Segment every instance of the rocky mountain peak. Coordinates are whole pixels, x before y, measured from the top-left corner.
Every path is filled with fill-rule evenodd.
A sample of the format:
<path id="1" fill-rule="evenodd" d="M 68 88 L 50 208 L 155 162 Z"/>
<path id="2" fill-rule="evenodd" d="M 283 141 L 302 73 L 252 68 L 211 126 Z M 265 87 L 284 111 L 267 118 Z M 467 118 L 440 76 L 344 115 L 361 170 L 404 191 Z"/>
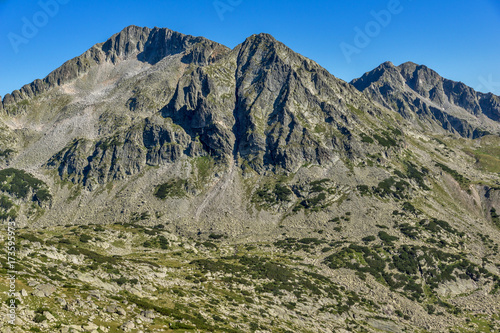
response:
<path id="1" fill-rule="evenodd" d="M 351 84 L 355 86 L 358 90 L 363 91 L 375 82 L 386 81 L 381 79 L 384 76 L 389 77 L 388 80 L 391 81 L 398 81 L 400 77 L 398 69 L 393 65 L 393 63 L 388 61 L 383 63 L 373 70 L 366 73 L 361 77 L 352 81 L 351 80 Z"/>
<path id="2" fill-rule="evenodd" d="M 443 78 L 436 72 L 428 67 L 411 62 L 406 62 L 396 67 L 389 63 L 385 63 L 351 82 L 356 88 L 386 107 L 398 112 L 408 119 L 420 118 L 420 120 L 431 124 L 436 124 L 447 131 L 474 138 L 490 133 L 496 133 L 500 132 L 498 121 L 500 117 L 500 110 L 494 97 L 476 91 L 461 82 L 457 82 Z"/>
<path id="3" fill-rule="evenodd" d="M 383 63 L 376 68 L 383 69 L 388 69 L 397 67 L 391 62 L 391 61 L 387 61 Z"/>
<path id="4" fill-rule="evenodd" d="M 423 65 L 418 65 L 412 62 L 407 62 L 402 64 L 398 68 L 400 73 L 403 77 L 408 85 L 414 90 L 423 95 L 428 95 L 428 92 L 437 86 L 442 85 L 443 79 L 438 73 L 427 67 Z"/>
<path id="5" fill-rule="evenodd" d="M 259 58 L 259 61 L 270 62 L 268 63 L 279 61 L 280 58 L 285 63 L 290 64 L 295 61 L 302 61 L 298 57 L 299 55 L 282 43 L 276 40 L 272 35 L 265 33 L 258 33 L 260 34 L 255 34 L 247 38 L 243 43 L 238 46 L 240 53 L 240 60 L 247 58 Z"/>
<path id="6" fill-rule="evenodd" d="M 245 42 L 255 42 L 253 41 L 261 42 L 265 41 L 273 43 L 278 41 L 273 37 L 273 36 L 267 33 L 257 33 L 259 34 L 254 34 L 247 38 L 246 38 Z"/>
<path id="7" fill-rule="evenodd" d="M 204 49 L 212 49 L 220 47 L 225 48 L 221 45 L 202 37 L 196 37 L 184 34 L 165 28 L 160 28 L 156 27 L 152 29 L 146 27 L 128 26 L 119 33 L 114 35 L 103 44 L 101 48 L 106 54 L 107 59 L 110 59 L 113 63 L 131 58 L 154 65 L 165 57 L 181 53 L 198 44 Z M 206 61 L 208 60 L 196 57 L 191 57 L 189 61 Z"/>
<path id="8" fill-rule="evenodd" d="M 425 66 L 417 64 L 413 62 L 409 61 L 403 63 L 396 67 L 406 69 L 413 69 L 413 70 L 418 67 L 425 67 Z"/>
<path id="9" fill-rule="evenodd" d="M 133 55 L 135 56 L 144 50 L 144 46 L 150 37 L 151 29 L 138 27 L 133 25 L 127 27 L 107 40 L 102 46 L 102 50 L 110 57 L 116 56 L 122 58 L 126 58 Z"/>
<path id="10" fill-rule="evenodd" d="M 270 55 L 275 54 L 276 49 L 278 46 L 278 42 L 269 34 L 262 33 L 260 34 L 255 34 L 249 37 L 241 44 L 236 48 L 239 48 L 240 58 L 245 57 L 262 56 L 266 57 Z"/>
<path id="11" fill-rule="evenodd" d="M 154 65 L 166 57 L 183 53 L 182 61 L 186 63 L 207 64 L 212 62 L 228 52 L 229 48 L 205 38 L 187 35 L 165 28 L 150 28 L 131 25 L 109 38 L 106 42 L 95 45 L 81 55 L 70 60 L 41 80 L 37 79 L 33 82 L 24 86 L 20 89 L 6 95 L 1 103 L 3 107 L 10 104 L 18 103 L 25 99 L 29 99 L 49 89 L 69 82 L 88 72 L 92 68 L 109 61 L 114 65 L 127 60 L 135 60 Z"/>

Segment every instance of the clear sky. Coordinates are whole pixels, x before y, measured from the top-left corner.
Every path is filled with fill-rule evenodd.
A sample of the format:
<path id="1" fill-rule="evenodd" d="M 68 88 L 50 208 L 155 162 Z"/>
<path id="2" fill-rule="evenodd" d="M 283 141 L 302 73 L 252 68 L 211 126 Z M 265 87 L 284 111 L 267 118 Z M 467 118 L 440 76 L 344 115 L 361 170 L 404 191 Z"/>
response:
<path id="1" fill-rule="evenodd" d="M 37 78 L 42 78 L 68 60 L 79 55 L 96 43 L 102 42 L 128 25 L 165 27 L 187 34 L 206 37 L 232 48 L 253 34 L 263 32 L 269 33 L 296 51 L 316 61 L 334 75 L 347 81 L 360 76 L 385 61 L 392 61 L 395 65 L 408 61 L 426 65 L 445 77 L 462 82 L 481 91 L 500 94 L 500 0 L 326 0 L 322 1 L 224 0 L 182 1 L 158 0 L 142 1 L 120 0 L 26 0 L 22 1 L 0 0 L 0 95 L 4 95 Z"/>

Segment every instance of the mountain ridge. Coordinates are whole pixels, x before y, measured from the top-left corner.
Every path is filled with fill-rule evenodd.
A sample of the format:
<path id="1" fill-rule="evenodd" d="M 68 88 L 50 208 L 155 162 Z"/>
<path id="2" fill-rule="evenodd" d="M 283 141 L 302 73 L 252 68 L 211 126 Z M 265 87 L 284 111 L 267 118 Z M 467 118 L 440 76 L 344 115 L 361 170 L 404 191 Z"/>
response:
<path id="1" fill-rule="evenodd" d="M 18 102 L 26 98 L 30 98 L 46 90 L 60 85 L 76 78 L 87 71 L 89 66 L 89 61 L 99 64 L 104 61 L 111 61 L 114 65 L 118 61 L 125 60 L 131 55 L 137 57 L 139 61 L 147 62 L 153 65 L 165 57 L 186 49 L 187 45 L 195 43 L 206 43 L 211 44 L 209 49 L 221 48 L 226 52 L 231 50 L 223 45 L 209 40 L 203 37 L 195 37 L 187 35 L 165 28 L 151 28 L 132 25 L 126 27 L 121 31 L 115 34 L 104 42 L 96 44 L 82 54 L 66 62 L 42 79 L 37 79 L 19 89 L 5 95 L 2 100 L 2 109 L 6 105 Z M 483 93 L 474 91 L 463 83 L 450 80 L 441 77 L 434 71 L 424 65 L 419 65 L 409 61 L 396 67 L 389 60 L 359 78 L 353 79 L 350 83 L 355 85 L 358 90 L 364 91 L 370 84 L 367 78 L 383 68 L 387 69 L 392 67 L 401 68 L 400 74 L 405 73 L 408 84 L 412 69 L 419 76 L 420 70 L 427 71 L 429 75 L 443 80 L 445 84 L 452 85 L 451 90 L 458 86 L 459 90 L 469 89 L 468 93 L 480 95 L 483 100 L 487 97 L 498 103 L 498 96 L 491 93 Z M 207 61 L 207 56 L 216 58 L 218 54 L 199 54 L 195 52 L 185 59 L 186 62 Z M 249 39 L 258 36 L 277 42 L 271 34 L 261 33 L 248 37 L 246 41 L 236 46 L 235 50 L 240 47 Z M 487 115 L 497 122 L 500 118 L 500 112 L 496 109 Z M 466 107 L 472 107 L 475 112 L 480 112 L 478 105 L 466 105 Z M 465 104 L 468 96 L 463 96 Z M 414 84 L 420 81 L 412 80 Z M 439 95 L 434 97 L 439 100 Z M 418 85 L 417 89 L 422 88 Z"/>
<path id="2" fill-rule="evenodd" d="M 20 230 L 23 294 L 22 328 L 68 332 L 70 321 L 86 322 L 104 332 L 147 328 L 151 323 L 164 330 L 299 332 L 456 331 L 498 330 L 500 295 L 500 138 L 495 114 L 497 97 L 480 95 L 462 84 L 450 82 L 428 68 L 410 62 L 397 66 L 387 62 L 349 84 L 267 34 L 254 34 L 232 49 L 200 37 L 186 36 L 167 29 L 129 27 L 54 71 L 50 78 L 14 94 L 0 113 L 0 221 L 16 223 Z M 40 297 L 58 296 L 42 307 Z M 111 306 L 119 301 L 126 310 Z M 99 316 L 98 326 L 90 312 Z"/>
<path id="3" fill-rule="evenodd" d="M 37 94 L 70 81 L 87 72 L 90 66 L 99 64 L 109 60 L 114 64 L 121 60 L 125 60 L 129 56 L 136 56 L 138 60 L 154 64 L 166 56 L 184 49 L 187 45 L 197 43 L 207 43 L 212 44 L 216 47 L 228 48 L 220 44 L 210 41 L 203 37 L 195 37 L 182 34 L 166 28 L 156 28 L 140 27 L 132 25 L 125 28 L 112 36 L 104 42 L 96 44 L 80 55 L 67 61 L 62 65 L 50 73 L 43 79 L 37 79 L 30 83 L 25 85 L 19 89 L 5 95 L 2 101 L 2 106 L 18 102 L 24 99 L 33 97 Z M 196 53 L 191 56 L 198 61 L 206 61 L 203 54 Z M 162 37 L 166 43 L 160 43 Z M 165 47 L 171 47 L 167 50 Z"/>

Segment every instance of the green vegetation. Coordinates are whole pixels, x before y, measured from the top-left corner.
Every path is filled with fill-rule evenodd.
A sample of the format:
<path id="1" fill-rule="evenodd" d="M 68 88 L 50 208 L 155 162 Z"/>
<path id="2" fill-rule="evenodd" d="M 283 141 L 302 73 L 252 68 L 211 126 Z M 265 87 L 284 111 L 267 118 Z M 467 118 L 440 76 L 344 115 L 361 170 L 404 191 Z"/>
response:
<path id="1" fill-rule="evenodd" d="M 359 185 L 358 184 L 357 189 L 362 196 L 366 196 L 370 194 L 370 187 L 366 185 Z"/>
<path id="2" fill-rule="evenodd" d="M 197 179 L 196 183 L 198 188 L 201 188 L 207 183 L 208 179 L 213 172 L 215 165 L 215 161 L 213 157 L 209 156 L 200 156 L 202 157 L 197 157 L 194 161 L 194 166 L 196 167 L 197 173 Z"/>
<path id="3" fill-rule="evenodd" d="M 276 184 L 273 192 L 276 196 L 276 199 L 279 201 L 289 201 L 292 192 L 289 188 L 285 186 L 280 184 Z"/>
<path id="4" fill-rule="evenodd" d="M 398 146 L 398 142 L 394 139 L 394 133 L 393 133 L 386 131 L 382 131 L 381 135 L 377 134 L 372 135 L 378 142 L 381 145 L 388 148 Z M 400 134 L 399 130 L 398 131 Z"/>
<path id="5" fill-rule="evenodd" d="M 348 247 L 344 247 L 338 252 L 326 257 L 324 261 L 326 265 L 333 269 L 344 268 L 353 269 L 363 274 L 359 276 L 363 277 L 365 273 L 370 273 L 376 278 L 381 278 L 381 272 L 383 272 L 386 266 L 385 260 L 377 253 L 366 247 L 352 244 Z"/>
<path id="6" fill-rule="evenodd" d="M 325 193 L 319 193 L 319 194 L 311 198 L 306 199 L 301 201 L 295 208 L 294 206 L 294 211 L 299 211 L 297 210 L 304 209 L 314 211 L 318 211 L 325 208 L 329 206 L 329 204 L 325 202 L 326 198 L 327 198 Z"/>
<path id="7" fill-rule="evenodd" d="M 116 257 L 102 255 L 96 252 L 87 249 L 81 248 L 72 247 L 67 250 L 67 253 L 71 255 L 84 255 L 86 259 L 87 259 L 97 264 L 117 264 L 120 260 Z"/>
<path id="8" fill-rule="evenodd" d="M 186 191 L 187 181 L 183 179 L 173 179 L 165 183 L 157 186 L 155 190 L 154 195 L 160 199 L 164 200 L 168 197 L 179 198 L 186 196 Z"/>
<path id="9" fill-rule="evenodd" d="M 210 239 L 212 239 L 216 240 L 224 238 L 224 235 L 220 234 L 217 234 L 211 233 L 209 236 Z"/>
<path id="10" fill-rule="evenodd" d="M 390 248 L 383 248 L 375 246 L 371 248 L 352 244 L 325 258 L 324 263 L 332 269 L 345 268 L 354 270 L 360 278 L 364 279 L 366 272 L 370 274 L 379 282 L 388 286 L 393 290 L 401 292 L 411 299 L 421 301 L 425 296 L 423 282 L 434 293 L 428 297 L 432 300 L 438 299 L 435 291 L 442 282 L 455 281 L 459 278 L 477 281 L 481 278 L 488 278 L 498 282 L 500 278 L 481 267 L 469 261 L 462 256 L 445 252 L 434 248 L 404 245 L 396 249 L 393 245 L 386 243 Z M 378 236 L 391 241 L 395 239 L 385 233 Z M 388 257 L 388 251 L 395 253 Z M 417 282 L 420 277 L 425 281 Z"/>
<path id="11" fill-rule="evenodd" d="M 34 242 L 41 242 L 39 243 L 44 244 L 44 240 L 41 239 L 33 234 L 29 233 L 30 234 L 25 234 L 23 233 L 18 236 L 19 238 L 27 240 L 33 243 Z"/>
<path id="12" fill-rule="evenodd" d="M 475 150 L 469 149 L 464 149 L 465 152 L 476 159 L 476 164 L 483 170 L 488 171 L 494 173 L 500 173 L 500 147 L 498 146 L 498 142 L 496 142 L 492 139 L 493 142 L 488 142 L 481 147 Z"/>
<path id="13" fill-rule="evenodd" d="M 430 189 L 425 183 L 425 176 L 428 174 L 429 170 L 423 167 L 419 169 L 416 165 L 410 162 L 406 162 L 405 164 L 406 172 L 406 178 L 415 181 L 419 186 L 421 188 L 424 190 L 430 190 Z"/>
<path id="14" fill-rule="evenodd" d="M 2 151 L 0 151 L 0 157 L 7 158 L 9 158 L 12 154 L 16 153 L 16 151 L 11 149 L 6 149 Z"/>
<path id="15" fill-rule="evenodd" d="M 261 207 L 268 209 L 276 205 L 277 205 L 291 201 L 291 196 L 293 193 L 286 184 L 279 182 L 275 184 L 271 183 L 266 183 L 263 187 L 255 191 L 254 195 L 252 197 L 252 203 L 254 203 Z"/>
<path id="16" fill-rule="evenodd" d="M 436 163 L 436 166 L 440 167 L 441 169 L 452 176 L 459 184 L 462 189 L 467 190 L 468 190 L 470 184 L 470 180 L 465 177 L 456 171 L 441 163 Z"/>
<path id="17" fill-rule="evenodd" d="M 194 329 L 212 331 L 221 331 L 220 328 L 209 324 L 201 314 L 197 313 L 194 309 L 190 309 L 177 303 L 173 308 L 165 307 L 151 303 L 147 300 L 133 295 L 127 295 L 128 302 L 136 304 L 140 308 L 147 310 L 153 310 L 163 315 L 174 318 L 174 319 L 182 322 L 173 322 L 169 325 L 171 329 L 192 330 Z M 223 330 L 224 332 L 235 333 L 240 332 L 231 328 L 225 327 Z M 193 325 L 182 323 L 186 320 Z"/>
<path id="18" fill-rule="evenodd" d="M 133 212 L 130 217 L 130 220 L 132 224 L 139 221 L 142 221 L 150 219 L 150 213 L 146 211 L 141 213 L 137 212 Z"/>
<path id="19" fill-rule="evenodd" d="M 12 196 L 21 199 L 28 199 L 34 201 L 38 201 L 40 204 L 51 199 L 51 196 L 45 183 L 22 170 L 11 168 L 0 170 L 0 191 L 7 193 Z M 32 193 L 32 199 L 27 197 Z"/>
<path id="20" fill-rule="evenodd" d="M 450 226 L 448 222 L 444 221 L 433 218 L 430 220 L 421 220 L 418 224 L 430 232 L 434 234 L 442 230 L 446 231 L 452 234 L 454 234 L 460 237 L 462 237 L 466 234 L 462 232 L 460 232 L 456 229 Z"/>
<path id="21" fill-rule="evenodd" d="M 38 313 L 36 313 L 34 319 L 32 320 L 36 323 L 40 323 L 47 320 L 47 317 L 45 315 Z"/>
<path id="22" fill-rule="evenodd" d="M 105 151 L 113 147 L 120 146 L 124 144 L 124 143 L 119 140 L 118 136 L 112 136 L 114 137 L 109 137 L 101 140 L 96 143 L 96 148 L 101 150 L 104 151 Z M 76 144 L 78 141 L 75 140 L 74 143 Z"/>
<path id="23" fill-rule="evenodd" d="M 395 183 L 394 177 L 390 177 L 380 182 L 379 183 L 375 189 L 375 193 L 376 193 L 383 197 L 388 196 L 393 194 L 393 190 L 391 189 Z"/>
<path id="24" fill-rule="evenodd" d="M 417 230 L 419 229 L 416 227 L 414 227 L 407 223 L 404 223 L 399 226 L 400 230 L 401 233 L 411 239 L 417 240 L 419 234 Z"/>
<path id="25" fill-rule="evenodd" d="M 4 195 L 0 195 L 0 208 L 1 208 L 6 211 L 8 211 L 10 208 L 14 206 L 14 205 L 10 199 L 10 198 Z"/>
<path id="26" fill-rule="evenodd" d="M 204 272 L 221 272 L 226 275 L 225 282 L 248 283 L 248 278 L 257 285 L 256 292 L 261 293 L 271 293 L 275 295 L 281 295 L 284 291 L 293 292 L 297 295 L 304 293 L 315 295 L 322 295 L 323 292 L 337 294 L 338 292 L 329 279 L 321 275 L 311 272 L 307 272 L 308 277 L 299 274 L 288 267 L 264 257 L 251 256 L 232 256 L 222 258 L 218 260 L 200 259 L 192 262 Z"/>
<path id="27" fill-rule="evenodd" d="M 93 239 L 93 237 L 86 234 L 81 234 L 79 240 L 79 241 L 83 243 L 87 243 Z"/>
<path id="28" fill-rule="evenodd" d="M 156 248 L 165 249 L 165 250 L 169 248 L 169 243 L 168 239 L 164 236 L 162 235 L 158 235 L 160 236 L 157 236 L 144 242 L 143 245 L 145 247 L 152 248 Z"/>
<path id="29" fill-rule="evenodd" d="M 362 240 L 364 243 L 368 243 L 376 240 L 376 237 L 372 235 L 368 235 L 370 236 L 363 237 Z"/>
<path id="30" fill-rule="evenodd" d="M 404 202 L 402 206 L 403 210 L 412 214 L 417 215 L 419 214 L 419 211 L 409 202 Z"/>
<path id="31" fill-rule="evenodd" d="M 41 188 L 35 193 L 34 200 L 38 201 L 40 203 L 51 200 L 52 197 L 49 191 L 45 188 Z"/>
<path id="32" fill-rule="evenodd" d="M 292 212 L 297 212 L 301 210 L 308 212 L 314 212 L 319 211 L 331 205 L 330 196 L 337 193 L 334 183 L 329 179 L 320 179 L 299 185 L 295 184 L 286 184 L 286 177 L 280 177 L 276 180 L 271 180 L 264 184 L 253 193 L 251 202 L 256 204 L 257 208 L 271 209 L 275 209 L 283 207 L 293 207 Z M 342 196 L 340 200 L 344 200 L 347 196 Z M 298 200 L 291 204 L 296 196 Z"/>
<path id="33" fill-rule="evenodd" d="M 275 246 L 284 250 L 291 251 L 297 251 L 302 250 L 307 252 L 311 252 L 315 250 L 317 246 L 328 242 L 317 238 L 310 237 L 299 239 L 289 237 L 282 240 L 279 240 L 274 243 Z"/>
<path id="34" fill-rule="evenodd" d="M 385 197 L 392 197 L 397 200 L 410 199 L 410 190 L 413 188 L 409 181 L 415 181 L 419 187 L 424 190 L 430 190 L 428 186 L 425 183 L 425 177 L 428 173 L 428 169 L 422 168 L 419 170 L 417 166 L 410 162 L 404 162 L 405 173 L 399 170 L 394 170 L 394 175 L 379 182 L 377 186 L 371 188 L 366 185 L 358 185 L 357 189 L 362 196 L 370 195 L 372 193 L 384 198 Z M 411 213 L 417 214 L 417 210 L 408 202 L 404 202 L 403 209 Z"/>
<path id="35" fill-rule="evenodd" d="M 493 223 L 499 228 L 500 228 L 500 217 L 496 211 L 496 209 L 492 207 L 490 211 L 490 215 Z"/>
<path id="36" fill-rule="evenodd" d="M 311 193 L 324 192 L 324 191 L 328 192 L 330 190 L 324 186 L 329 182 L 329 179 L 324 178 L 326 179 L 322 179 L 313 181 L 309 184 Z"/>
<path id="37" fill-rule="evenodd" d="M 362 140 L 361 141 L 365 143 L 372 143 L 374 142 L 373 138 L 372 138 L 369 136 L 363 133 L 361 134 L 361 138 Z"/>
<path id="38" fill-rule="evenodd" d="M 311 212 L 319 211 L 326 208 L 332 204 L 332 202 L 328 201 L 328 196 L 336 193 L 336 189 L 333 186 L 330 179 L 324 179 L 316 180 L 304 185 L 299 188 L 300 196 L 305 198 L 301 200 L 294 206 L 293 211 L 295 212 L 299 211 L 303 209 L 307 211 L 313 211 Z"/>
<path id="39" fill-rule="evenodd" d="M 407 191 L 410 185 L 406 181 L 402 180 L 398 181 L 392 177 L 390 177 L 378 183 L 378 185 L 373 190 L 374 193 L 382 197 L 387 197 L 391 196 L 397 199 L 404 199 L 408 198 Z"/>
<path id="40" fill-rule="evenodd" d="M 0 220 L 7 220 L 11 219 L 12 220 L 16 218 L 17 216 L 17 209 L 18 207 L 12 202 L 10 198 L 4 195 L 0 195 Z"/>
<path id="41" fill-rule="evenodd" d="M 37 277 L 44 283 L 57 280 L 57 293 L 66 293 L 68 304 L 74 304 L 74 299 L 90 299 L 98 307 L 104 309 L 112 299 L 121 303 L 127 301 L 138 306 L 127 309 L 127 316 L 136 316 L 145 310 L 154 310 L 157 316 L 147 325 L 161 330 L 215 332 L 247 331 L 249 327 L 276 332 L 307 331 L 295 324 L 265 314 L 269 307 L 278 308 L 291 318 L 302 315 L 306 320 L 317 320 L 315 315 L 304 312 L 304 307 L 311 307 L 322 316 L 346 314 L 353 306 L 373 315 L 373 320 L 395 320 L 379 310 L 386 304 L 377 302 L 377 297 L 365 292 L 358 294 L 341 285 L 336 284 L 331 277 L 345 272 L 328 272 L 328 276 L 322 275 L 326 265 L 329 269 L 348 269 L 360 279 L 366 280 L 368 286 L 378 282 L 386 292 L 395 292 L 413 301 L 428 313 L 438 316 L 457 316 L 467 309 L 439 293 L 444 282 L 465 280 L 474 282 L 476 289 L 493 293 L 500 291 L 500 277 L 488 271 L 492 258 L 484 258 L 482 265 L 468 260 L 466 255 L 452 248 L 450 253 L 436 247 L 409 244 L 410 239 L 422 239 L 429 233 L 436 237 L 446 233 L 459 233 L 445 221 L 430 218 L 415 224 L 413 220 L 395 225 L 395 229 L 379 226 L 382 231 L 378 235 L 365 235 L 359 245 L 345 239 L 333 240 L 330 234 L 317 229 L 297 238 L 281 238 L 273 243 L 266 241 L 248 244 L 234 243 L 217 233 L 199 235 L 197 240 L 180 236 L 169 241 L 165 237 L 171 227 L 159 224 L 151 228 L 130 223 L 107 225 L 89 225 L 58 227 L 31 233 L 19 232 L 19 238 L 47 245 L 40 247 L 22 242 L 23 250 L 27 255 L 18 269 L 29 273 L 20 275 L 20 284 L 28 284 L 24 276 Z M 32 303 L 33 295 L 28 295 L 24 302 L 28 309 L 34 309 L 38 319 L 26 323 L 26 331 L 46 325 L 55 332 L 55 323 L 42 317 L 48 311 L 59 319 L 63 316 L 69 320 L 77 318 L 56 302 Z M 84 248 L 90 246 L 77 240 L 102 237 L 112 244 L 113 237 L 119 238 L 124 233 L 133 250 L 119 256 L 109 256 Z M 101 293 L 100 298 L 91 296 L 103 288 L 80 280 L 75 270 L 100 277 L 104 281 L 120 288 L 115 294 Z M 74 258 L 58 259 L 44 251 L 53 251 L 52 246 L 63 253 L 82 256 L 83 262 Z M 408 307 L 395 306 L 394 313 L 409 322 L 413 320 Z M 132 294 L 131 287 L 138 288 L 140 274 L 148 278 L 140 279 L 141 286 L 153 297 L 140 297 Z M 351 331 L 365 331 L 362 320 L 348 320 Z M 343 216 L 333 218 L 330 222 L 343 223 L 353 215 L 347 211 Z M 397 237 L 389 235 L 399 231 L 408 238 L 395 246 Z M 478 234 L 485 244 L 493 244 L 488 235 Z M 116 322 L 94 322 L 107 325 L 113 333 Z M 164 286 L 165 280 L 175 279 L 175 285 Z M 325 257 L 319 264 L 312 263 L 310 259 Z M 326 186 L 328 182 L 320 182 L 311 186 Z M 235 327 L 234 322 L 246 324 Z M 221 313 L 220 308 L 230 309 Z M 6 272 L 4 263 L 0 269 Z"/>
<path id="42" fill-rule="evenodd" d="M 347 104 L 348 109 L 353 113 L 358 114 L 356 115 L 360 116 L 364 114 L 364 112 L 350 104 Z"/>
<path id="43" fill-rule="evenodd" d="M 137 284 L 139 282 L 138 279 L 134 278 L 135 279 L 129 279 L 122 276 L 122 277 L 116 279 L 112 279 L 111 281 L 116 283 L 121 286 L 121 285 L 128 284 L 126 283 L 133 285 Z"/>
<path id="44" fill-rule="evenodd" d="M 378 236 L 385 244 L 390 245 L 392 246 L 394 241 L 397 241 L 398 239 L 398 237 L 389 235 L 387 232 L 383 231 L 379 231 Z"/>

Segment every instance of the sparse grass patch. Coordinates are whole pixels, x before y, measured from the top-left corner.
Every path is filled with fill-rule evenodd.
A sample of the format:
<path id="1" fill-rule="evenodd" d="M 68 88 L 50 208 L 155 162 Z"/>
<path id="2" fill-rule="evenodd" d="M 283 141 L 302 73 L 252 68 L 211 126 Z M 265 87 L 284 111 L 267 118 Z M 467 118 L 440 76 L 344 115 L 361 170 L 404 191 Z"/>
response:
<path id="1" fill-rule="evenodd" d="M 158 198 L 163 200 L 168 197 L 179 198 L 185 197 L 187 195 L 186 192 L 187 180 L 181 179 L 173 179 L 165 183 L 157 186 L 155 190 L 154 195 Z"/>

